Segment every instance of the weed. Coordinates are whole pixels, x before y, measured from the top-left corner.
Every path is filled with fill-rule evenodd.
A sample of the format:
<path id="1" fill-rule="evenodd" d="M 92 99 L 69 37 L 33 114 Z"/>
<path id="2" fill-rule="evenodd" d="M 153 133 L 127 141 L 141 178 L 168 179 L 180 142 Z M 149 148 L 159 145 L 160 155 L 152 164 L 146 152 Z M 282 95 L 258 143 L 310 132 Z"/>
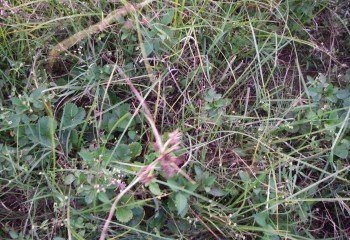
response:
<path id="1" fill-rule="evenodd" d="M 7 239 L 166 239 L 349 239 L 349 220 L 350 81 L 348 1 L 189 1 L 147 1 L 132 4 L 126 1 L 0 1 L 0 210 L 0 239 Z"/>

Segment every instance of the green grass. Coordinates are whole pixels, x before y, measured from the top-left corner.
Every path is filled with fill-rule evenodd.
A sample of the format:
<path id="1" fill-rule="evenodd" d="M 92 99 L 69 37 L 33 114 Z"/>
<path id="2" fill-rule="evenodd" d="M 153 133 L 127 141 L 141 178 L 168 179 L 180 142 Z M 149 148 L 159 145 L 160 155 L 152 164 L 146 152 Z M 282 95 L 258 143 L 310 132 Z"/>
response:
<path id="1" fill-rule="evenodd" d="M 126 6 L 128 1 L 23 1 L 9 0 L 0 2 L 0 239 L 100 239 L 104 224 L 107 228 L 107 239 L 348 239 L 350 225 L 349 192 L 350 107 L 350 27 L 348 19 L 349 4 L 346 0 L 328 1 L 281 1 L 263 0 L 214 1 L 208 0 L 154 1 L 141 9 L 120 19 L 101 32 L 91 34 L 60 54 L 53 65 L 51 51 L 57 44 L 103 19 L 112 11 Z M 142 96 L 140 100 L 130 88 L 127 76 Z M 170 139 L 170 143 L 166 148 L 170 153 L 162 151 L 162 144 Z M 145 102 L 152 115 L 151 120 L 141 102 Z M 176 128 L 181 134 L 181 144 L 174 135 Z M 113 216 L 108 227 L 105 223 L 110 211 Z M 117 203 L 115 213 L 111 211 L 113 203 Z M 141 174 L 149 169 L 148 177 Z M 157 140 L 157 130 L 162 138 Z M 120 195 L 129 186 L 130 190 Z"/>

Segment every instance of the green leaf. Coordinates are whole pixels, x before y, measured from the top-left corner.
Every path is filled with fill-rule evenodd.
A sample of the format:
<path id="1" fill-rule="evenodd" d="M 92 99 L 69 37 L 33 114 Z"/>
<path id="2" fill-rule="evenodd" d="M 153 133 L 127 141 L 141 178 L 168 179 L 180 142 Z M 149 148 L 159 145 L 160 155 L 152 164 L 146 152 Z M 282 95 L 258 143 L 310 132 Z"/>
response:
<path id="1" fill-rule="evenodd" d="M 124 144 L 119 144 L 116 149 L 115 154 L 115 158 L 116 156 L 117 160 L 122 161 L 129 161 L 130 159 L 130 150 L 128 145 Z"/>
<path id="2" fill-rule="evenodd" d="M 153 48 L 154 48 L 153 44 L 149 38 L 148 40 L 146 40 L 143 44 L 146 55 L 147 56 L 148 56 L 153 52 Z"/>
<path id="3" fill-rule="evenodd" d="M 343 89 L 345 90 L 339 90 L 336 94 L 337 98 L 340 99 L 345 99 L 350 97 L 350 91 L 347 89 Z"/>
<path id="4" fill-rule="evenodd" d="M 314 87 L 310 87 L 309 89 L 308 87 L 309 94 L 311 97 L 315 97 L 320 94 L 318 91 L 318 89 Z"/>
<path id="5" fill-rule="evenodd" d="M 92 203 L 94 198 L 94 194 L 92 190 L 91 192 L 88 192 L 88 193 L 85 197 L 84 199 L 87 204 L 91 204 Z"/>
<path id="6" fill-rule="evenodd" d="M 19 236 L 18 233 L 12 230 L 11 231 L 10 229 L 9 234 L 12 239 L 16 239 L 20 237 Z"/>
<path id="7" fill-rule="evenodd" d="M 219 197 L 225 196 L 226 194 L 226 192 L 220 188 L 215 186 L 213 186 L 212 188 L 211 186 L 209 193 L 214 196 Z"/>
<path id="8" fill-rule="evenodd" d="M 123 114 L 117 121 L 116 123 L 115 120 L 111 119 L 109 123 L 109 129 L 113 130 L 111 129 L 114 127 L 117 127 L 120 131 L 124 131 L 124 129 L 128 127 L 132 127 L 135 123 L 134 120 L 131 120 L 132 116 L 131 113 L 127 112 L 128 113 Z M 111 123 L 113 123 L 113 127 L 112 124 Z M 130 126 L 129 124 L 130 121 Z"/>
<path id="9" fill-rule="evenodd" d="M 123 223 L 126 223 L 130 221 L 133 217 L 133 213 L 131 209 L 127 207 L 121 207 L 117 209 L 116 208 L 116 213 L 115 213 L 117 220 Z"/>
<path id="10" fill-rule="evenodd" d="M 144 218 L 145 216 L 145 212 L 143 208 L 141 207 L 136 207 L 132 209 L 133 215 L 132 219 L 129 223 L 128 225 L 131 227 L 135 227 L 135 226 L 139 225 Z"/>
<path id="11" fill-rule="evenodd" d="M 175 192 L 179 191 L 179 188 L 180 190 L 183 186 L 177 182 L 174 178 L 171 178 L 167 180 L 168 186 L 168 188 L 169 186 L 171 190 Z"/>
<path id="12" fill-rule="evenodd" d="M 134 142 L 130 144 L 129 143 L 129 148 L 131 153 L 131 157 L 133 158 L 138 157 L 141 153 L 142 149 L 142 145 L 138 142 Z"/>
<path id="13" fill-rule="evenodd" d="M 265 227 L 267 225 L 266 220 L 268 216 L 269 215 L 265 212 L 261 212 L 261 213 L 254 214 L 254 219 L 258 224 L 259 225 L 262 227 Z"/>
<path id="14" fill-rule="evenodd" d="M 73 146 L 77 146 L 78 142 L 78 134 L 76 130 L 75 129 L 71 130 L 67 130 L 69 129 L 61 131 L 60 142 L 62 146 L 67 152 L 68 153 L 72 150 Z"/>
<path id="15" fill-rule="evenodd" d="M 195 177 L 197 181 L 201 180 L 203 176 L 203 172 L 201 168 L 200 167 L 196 165 L 194 168 L 196 176 Z"/>
<path id="16" fill-rule="evenodd" d="M 165 25 L 167 25 L 171 23 L 173 19 L 174 14 L 174 10 L 172 9 L 168 9 L 167 13 L 162 17 L 160 22 Z"/>
<path id="17" fill-rule="evenodd" d="M 240 172 L 239 170 L 239 175 L 241 179 L 244 183 L 250 183 L 251 181 L 249 174 L 246 172 L 241 170 Z"/>
<path id="18" fill-rule="evenodd" d="M 99 192 L 98 194 L 98 198 L 101 202 L 105 203 L 109 203 L 110 201 L 108 195 L 104 192 Z"/>
<path id="19" fill-rule="evenodd" d="M 206 93 L 204 97 L 204 100 L 210 103 L 214 101 L 214 97 L 216 94 L 215 90 L 211 89 L 209 89 Z"/>
<path id="20" fill-rule="evenodd" d="M 150 188 L 148 189 L 152 192 L 151 193 L 157 196 L 161 195 L 162 192 L 161 191 L 158 183 L 154 182 L 151 182 L 148 187 Z"/>
<path id="21" fill-rule="evenodd" d="M 55 120 L 51 117 L 41 117 L 36 125 L 32 126 L 28 126 L 25 131 L 29 139 L 35 143 L 39 143 L 48 147 L 52 146 L 51 145 L 51 131 L 53 135 L 57 126 L 57 124 Z"/>
<path id="22" fill-rule="evenodd" d="M 346 159 L 348 155 L 349 147 L 344 143 L 342 143 L 335 146 L 334 150 L 334 154 L 340 158 L 345 159 Z"/>
<path id="23" fill-rule="evenodd" d="M 69 128 L 71 129 L 75 127 L 82 122 L 85 116 L 85 111 L 83 108 L 79 107 L 78 107 L 73 103 L 67 103 L 64 108 L 63 110 L 63 114 L 61 119 L 61 123 L 63 127 L 63 129 Z"/>
<path id="24" fill-rule="evenodd" d="M 175 204 L 178 214 L 178 215 L 183 216 L 185 215 L 188 209 L 188 197 L 184 194 L 180 192 L 177 192 L 175 196 Z"/>
<path id="25" fill-rule="evenodd" d="M 135 139 L 137 135 L 136 136 L 136 131 L 132 130 L 130 130 L 129 132 L 128 130 L 128 135 L 131 140 L 134 140 Z"/>
<path id="26" fill-rule="evenodd" d="M 89 164 L 93 163 L 94 159 L 94 154 L 91 152 L 85 149 L 83 149 L 78 153 L 79 155 L 83 160 L 84 161 L 88 163 Z"/>
<path id="27" fill-rule="evenodd" d="M 75 176 L 73 174 L 69 174 L 65 177 L 64 182 L 64 184 L 67 185 L 69 185 L 73 183 L 75 179 Z"/>

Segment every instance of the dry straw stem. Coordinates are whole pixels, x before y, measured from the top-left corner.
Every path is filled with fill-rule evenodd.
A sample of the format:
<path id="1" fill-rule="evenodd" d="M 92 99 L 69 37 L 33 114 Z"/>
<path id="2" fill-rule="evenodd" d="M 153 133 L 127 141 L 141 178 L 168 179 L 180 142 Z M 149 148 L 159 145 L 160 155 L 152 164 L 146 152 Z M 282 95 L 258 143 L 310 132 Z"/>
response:
<path id="1" fill-rule="evenodd" d="M 139 182 L 148 177 L 149 173 L 153 170 L 156 165 L 164 156 L 164 154 L 168 154 L 166 150 L 166 146 L 163 142 L 155 123 L 152 117 L 152 115 L 144 99 L 139 92 L 135 87 L 129 78 L 117 64 L 115 67 L 121 77 L 123 77 L 126 82 L 140 103 L 144 111 L 147 120 L 152 129 L 154 135 L 156 140 L 156 143 L 159 147 L 160 156 L 155 160 L 151 164 L 144 168 L 142 168 L 137 177 L 123 190 L 117 195 L 110 209 L 109 214 L 105 222 L 99 240 L 105 240 L 109 225 L 114 215 L 115 210 L 118 203 L 122 196 L 126 194 L 129 190 Z"/>
<path id="2" fill-rule="evenodd" d="M 150 110 L 145 100 L 140 93 L 135 87 L 129 78 L 117 64 L 115 67 L 121 77 L 123 77 L 126 82 L 140 103 L 144 111 L 147 120 L 152 129 L 153 134 L 155 137 L 159 157 L 150 164 L 142 168 L 135 179 L 123 190 L 117 195 L 111 207 L 107 218 L 105 222 L 99 239 L 104 240 L 106 237 L 109 225 L 114 215 L 116 207 L 118 203 L 122 196 L 126 194 L 135 185 L 140 182 L 144 183 L 152 179 L 151 173 L 159 162 L 165 161 L 166 157 L 170 155 L 177 149 L 180 142 L 180 134 L 177 129 L 170 135 L 168 140 L 164 144 L 155 123 Z M 174 170 L 182 175 L 192 183 L 195 184 L 195 183 L 186 173 L 182 172 L 180 168 L 173 162 L 169 161 L 169 163 Z"/>
<path id="3" fill-rule="evenodd" d="M 130 13 L 136 12 L 138 10 L 156 0 L 145 0 L 145 1 L 135 5 L 130 4 L 130 3 L 125 6 L 110 13 L 102 20 L 100 22 L 78 32 L 57 44 L 53 48 L 50 52 L 48 59 L 49 67 L 52 67 L 60 54 L 91 35 L 103 31 L 118 19 Z"/>

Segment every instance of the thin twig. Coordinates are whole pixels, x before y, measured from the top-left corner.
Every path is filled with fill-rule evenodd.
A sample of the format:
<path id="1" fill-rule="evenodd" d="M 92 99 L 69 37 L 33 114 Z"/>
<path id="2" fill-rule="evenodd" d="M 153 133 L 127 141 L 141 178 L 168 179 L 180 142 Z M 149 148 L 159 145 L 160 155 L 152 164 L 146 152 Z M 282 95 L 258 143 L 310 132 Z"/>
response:
<path id="1" fill-rule="evenodd" d="M 118 203 L 122 196 L 126 194 L 130 189 L 143 179 L 148 176 L 148 175 L 153 169 L 159 161 L 159 160 L 163 158 L 165 154 L 168 154 L 165 149 L 164 145 L 158 130 L 154 121 L 151 113 L 144 99 L 139 92 L 135 87 L 128 76 L 124 72 L 116 63 L 115 67 L 120 75 L 123 77 L 138 100 L 143 108 L 146 118 L 148 122 L 151 127 L 156 140 L 156 142 L 159 148 L 160 156 L 155 160 L 148 166 L 147 166 L 145 171 L 141 170 L 136 178 L 122 191 L 118 194 L 112 205 L 110 209 L 109 214 L 105 222 L 99 239 L 104 240 L 106 236 L 109 225 L 114 215 L 115 210 Z"/>
<path id="2" fill-rule="evenodd" d="M 136 178 L 123 190 L 118 194 L 113 203 L 110 209 L 109 214 L 104 224 L 99 240 L 105 240 L 108 228 L 111 221 L 114 215 L 116 207 L 121 198 L 134 186 L 138 183 L 149 174 L 150 171 L 155 167 L 158 162 L 163 156 L 160 156 L 150 164 L 147 168 L 149 170 L 145 171 L 142 171 L 142 168 L 141 170 Z"/>
<path id="3" fill-rule="evenodd" d="M 97 23 L 89 27 L 78 32 L 64 40 L 59 43 L 50 51 L 48 59 L 49 67 L 52 68 L 58 57 L 62 52 L 67 50 L 84 39 L 91 35 L 102 31 L 109 27 L 109 26 L 120 18 L 130 13 L 135 12 L 140 9 L 156 0 L 145 0 L 145 1 L 135 5 L 129 4 L 108 14 L 104 19 Z"/>
<path id="4" fill-rule="evenodd" d="M 161 136 L 156 126 L 152 115 L 150 110 L 149 109 L 145 100 L 141 95 L 137 89 L 135 87 L 128 76 L 127 76 L 119 66 L 116 66 L 116 68 L 118 72 L 124 79 L 129 86 L 132 91 L 133 92 L 140 103 L 145 113 L 146 118 L 148 122 L 151 127 L 157 144 L 160 150 L 160 152 L 164 152 L 165 151 L 163 142 L 162 141 Z"/>
<path id="5" fill-rule="evenodd" d="M 201 218 L 194 210 L 190 209 L 191 211 L 202 224 L 213 236 L 216 240 L 220 240 L 220 237 L 216 235 L 213 231 Z"/>

